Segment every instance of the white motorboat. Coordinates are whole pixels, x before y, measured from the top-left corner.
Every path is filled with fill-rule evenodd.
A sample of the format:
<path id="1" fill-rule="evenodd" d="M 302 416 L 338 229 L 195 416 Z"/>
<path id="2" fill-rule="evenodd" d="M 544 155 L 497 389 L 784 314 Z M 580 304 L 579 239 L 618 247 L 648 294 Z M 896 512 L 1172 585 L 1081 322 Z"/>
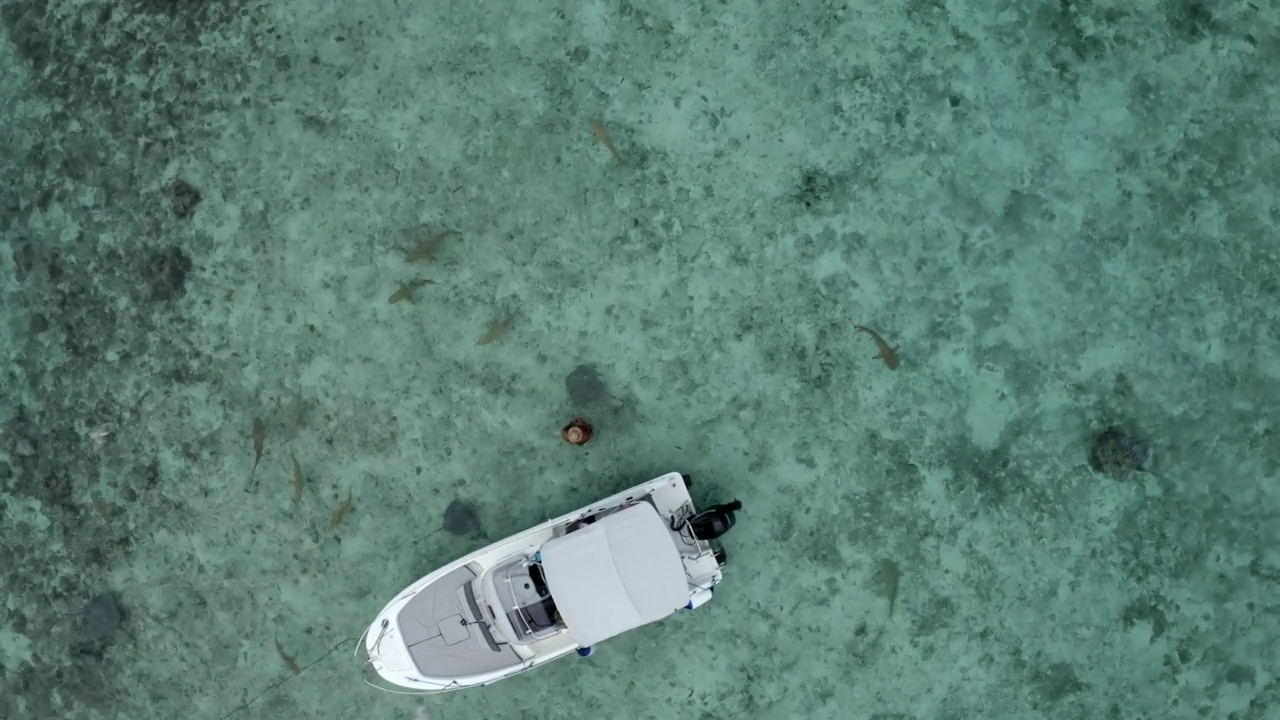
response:
<path id="1" fill-rule="evenodd" d="M 739 501 L 696 511 L 689 493 L 690 478 L 679 473 L 669 473 L 495 543 L 440 568 L 411 584 L 383 608 L 360 638 L 368 663 L 380 680 L 369 683 L 394 692 L 433 693 L 487 685 L 570 654 L 589 655 L 594 644 L 707 602 L 721 578 L 726 553 L 712 542 L 733 526 Z"/>

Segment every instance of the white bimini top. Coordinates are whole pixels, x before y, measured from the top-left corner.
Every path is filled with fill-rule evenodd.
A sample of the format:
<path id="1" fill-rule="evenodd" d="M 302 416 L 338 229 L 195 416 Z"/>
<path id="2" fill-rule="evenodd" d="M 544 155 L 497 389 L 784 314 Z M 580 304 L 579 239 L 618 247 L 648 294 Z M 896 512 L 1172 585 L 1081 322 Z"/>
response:
<path id="1" fill-rule="evenodd" d="M 627 631 L 661 619 L 686 606 L 689 601 L 689 586 L 683 563 L 670 531 L 651 504 L 639 502 L 570 533 L 547 541 L 541 548 L 542 562 L 547 584 L 561 617 L 580 646 L 586 647 Z"/>

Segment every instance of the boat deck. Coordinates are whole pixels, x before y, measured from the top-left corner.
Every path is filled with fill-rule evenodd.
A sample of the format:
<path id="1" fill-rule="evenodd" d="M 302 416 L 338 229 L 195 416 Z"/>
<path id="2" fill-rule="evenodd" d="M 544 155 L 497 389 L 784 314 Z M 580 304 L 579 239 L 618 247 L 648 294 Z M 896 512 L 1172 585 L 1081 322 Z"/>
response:
<path id="1" fill-rule="evenodd" d="M 398 622 L 404 641 L 419 672 L 426 677 L 453 677 L 463 675 L 478 675 L 520 665 L 523 659 L 493 635 L 472 591 L 472 582 L 477 575 L 468 567 L 464 566 L 450 573 L 416 595 L 399 611 Z"/>

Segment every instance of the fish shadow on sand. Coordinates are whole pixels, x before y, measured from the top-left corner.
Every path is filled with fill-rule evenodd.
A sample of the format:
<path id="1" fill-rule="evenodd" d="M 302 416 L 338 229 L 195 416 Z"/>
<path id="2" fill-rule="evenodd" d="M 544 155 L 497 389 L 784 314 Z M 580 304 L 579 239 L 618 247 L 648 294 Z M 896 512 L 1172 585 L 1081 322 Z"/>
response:
<path id="1" fill-rule="evenodd" d="M 594 364 L 586 363 L 579 365 L 565 377 L 564 384 L 570 406 L 576 412 L 582 412 L 608 410 L 615 412 L 629 406 L 627 402 L 612 392 Z"/>
<path id="2" fill-rule="evenodd" d="M 483 525 L 480 518 L 478 509 L 472 502 L 459 498 L 450 502 L 444 513 L 442 528 L 453 536 L 469 536 L 483 532 Z"/>

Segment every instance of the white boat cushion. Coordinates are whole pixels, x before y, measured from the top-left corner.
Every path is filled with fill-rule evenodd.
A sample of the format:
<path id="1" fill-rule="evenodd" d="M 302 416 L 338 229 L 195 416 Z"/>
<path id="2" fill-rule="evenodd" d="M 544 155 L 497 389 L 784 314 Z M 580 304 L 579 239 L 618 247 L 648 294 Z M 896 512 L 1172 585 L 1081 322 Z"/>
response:
<path id="1" fill-rule="evenodd" d="M 541 549 L 546 581 L 557 608 L 571 633 L 581 646 L 588 646 L 640 626 L 663 618 L 685 606 L 689 600 L 689 586 L 681 559 L 670 532 L 651 504 L 640 502 L 565 535 L 547 541 Z"/>

